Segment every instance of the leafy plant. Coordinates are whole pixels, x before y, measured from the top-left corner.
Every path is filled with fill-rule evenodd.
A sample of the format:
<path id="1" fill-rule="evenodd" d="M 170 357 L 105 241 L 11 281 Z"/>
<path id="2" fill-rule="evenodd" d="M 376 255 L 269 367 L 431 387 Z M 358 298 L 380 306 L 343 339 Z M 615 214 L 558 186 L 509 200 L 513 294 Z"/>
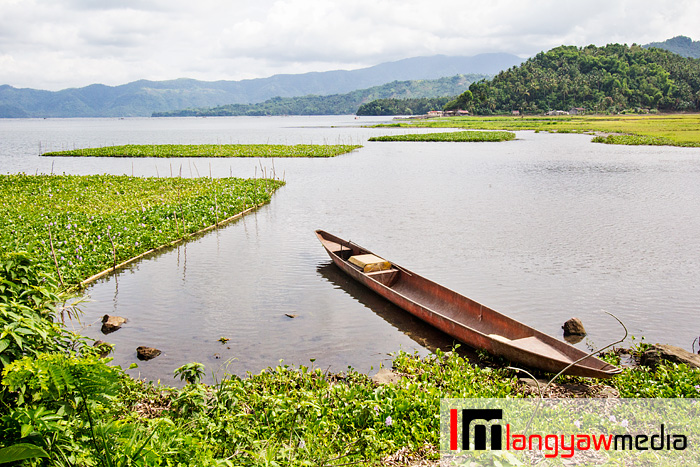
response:
<path id="1" fill-rule="evenodd" d="M 204 365 L 200 363 L 196 362 L 192 362 L 184 365 L 178 368 L 174 372 L 174 377 L 179 376 L 181 381 L 185 381 L 190 384 L 198 384 L 201 380 L 204 375 Z"/>
<path id="2" fill-rule="evenodd" d="M 56 280 L 49 274 L 26 252 L 0 253 L 0 369 L 25 355 L 36 355 L 41 352 L 62 350 L 69 339 L 69 334 L 56 322 L 57 314 L 57 303 L 68 297 L 60 292 Z"/>
<path id="3" fill-rule="evenodd" d="M 48 457 L 48 455 L 41 447 L 27 443 L 19 443 L 12 446 L 0 448 L 0 464 L 22 461 L 27 459 L 42 458 Z"/>

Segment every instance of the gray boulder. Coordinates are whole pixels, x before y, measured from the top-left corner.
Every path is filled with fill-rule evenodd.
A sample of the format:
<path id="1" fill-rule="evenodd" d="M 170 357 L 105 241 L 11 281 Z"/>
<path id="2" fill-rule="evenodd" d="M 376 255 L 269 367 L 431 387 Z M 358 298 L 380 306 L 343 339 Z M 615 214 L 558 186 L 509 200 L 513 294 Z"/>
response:
<path id="1" fill-rule="evenodd" d="M 108 334 L 117 330 L 120 329 L 123 324 L 127 322 L 127 319 L 119 316 L 112 316 L 105 314 L 102 319 L 102 325 L 101 330 L 103 334 Z"/>
<path id="2" fill-rule="evenodd" d="M 579 318 L 572 318 L 566 321 L 562 327 L 565 336 L 574 335 L 585 336 L 586 332 L 584 326 Z"/>
<path id="3" fill-rule="evenodd" d="M 643 353 L 640 359 L 640 364 L 647 367 L 655 368 L 661 361 L 665 361 L 675 363 L 683 363 L 692 368 L 700 368 L 700 356 L 687 351 L 679 347 L 663 344 L 655 344 Z"/>
<path id="4" fill-rule="evenodd" d="M 147 361 L 152 359 L 160 355 L 161 351 L 157 349 L 149 347 L 144 346 L 140 346 L 136 349 L 137 353 L 137 357 L 141 360 Z"/>

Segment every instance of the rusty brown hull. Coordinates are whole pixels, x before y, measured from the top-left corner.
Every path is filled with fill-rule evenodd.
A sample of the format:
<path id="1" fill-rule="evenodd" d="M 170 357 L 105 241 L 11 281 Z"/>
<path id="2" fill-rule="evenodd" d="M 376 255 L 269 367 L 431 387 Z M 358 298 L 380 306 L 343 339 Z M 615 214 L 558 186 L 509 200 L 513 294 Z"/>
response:
<path id="1" fill-rule="evenodd" d="M 339 238 L 321 230 L 316 230 L 317 236 L 335 264 L 348 275 L 401 308 L 473 348 L 485 350 L 494 355 L 501 356 L 515 363 L 553 373 L 557 373 L 572 363 L 584 359 L 567 369 L 566 374 L 587 377 L 605 378 L 620 373 L 620 369 L 594 357 L 587 357 L 585 352 L 530 327 L 393 263 L 388 270 L 366 273 L 348 261 L 350 256 L 374 253 L 351 242 Z"/>

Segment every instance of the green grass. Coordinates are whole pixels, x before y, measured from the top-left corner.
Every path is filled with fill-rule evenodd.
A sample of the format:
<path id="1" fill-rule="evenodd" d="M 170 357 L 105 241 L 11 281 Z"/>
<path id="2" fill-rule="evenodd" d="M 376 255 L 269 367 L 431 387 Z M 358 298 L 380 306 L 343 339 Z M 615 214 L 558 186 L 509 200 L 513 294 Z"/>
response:
<path id="1" fill-rule="evenodd" d="M 112 157 L 157 157 L 164 158 L 187 157 L 332 157 L 352 151 L 361 147 L 360 145 L 281 145 L 259 144 L 234 144 L 210 145 L 128 145 L 78 149 L 43 153 L 42 156 Z"/>
<path id="2" fill-rule="evenodd" d="M 618 144 L 657 144 L 688 147 L 700 147 L 700 114 L 678 114 L 660 115 L 651 115 L 576 116 L 526 116 L 522 117 L 504 116 L 482 117 L 455 117 L 415 120 L 390 124 L 391 127 L 448 128 L 461 128 L 477 130 L 507 130 L 511 131 L 528 130 L 569 133 L 616 133 L 616 138 L 599 142 Z"/>
<path id="3" fill-rule="evenodd" d="M 283 182 L 266 179 L 152 178 L 100 175 L 91 176 L 47 175 L 19 175 L 0 175 L 0 247 L 8 251 L 31 251 L 41 264 L 58 273 L 65 284 L 75 284 L 92 275 L 115 264 L 203 229 L 253 206 L 269 202 L 272 194 Z"/>
<path id="4" fill-rule="evenodd" d="M 515 134 L 511 132 L 499 131 L 462 131 L 460 132 L 452 132 L 434 133 L 398 135 L 375 137 L 370 138 L 369 141 L 408 141 L 431 142 L 492 142 L 509 141 L 515 139 Z"/>

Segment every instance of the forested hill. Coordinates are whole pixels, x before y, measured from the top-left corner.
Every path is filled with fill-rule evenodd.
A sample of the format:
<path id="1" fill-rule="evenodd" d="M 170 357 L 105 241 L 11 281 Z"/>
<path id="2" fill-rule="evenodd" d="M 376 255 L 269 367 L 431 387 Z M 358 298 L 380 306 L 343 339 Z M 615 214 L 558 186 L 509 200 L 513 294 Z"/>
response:
<path id="1" fill-rule="evenodd" d="M 690 38 L 685 36 L 677 36 L 662 42 L 655 42 L 642 46 L 645 48 L 649 48 L 653 47 L 667 50 L 688 58 L 700 58 L 700 41 L 694 41 Z"/>
<path id="2" fill-rule="evenodd" d="M 241 104 L 235 104 L 220 106 L 212 108 L 201 108 L 164 112 L 154 112 L 153 117 L 190 116 L 240 116 L 245 115 L 252 116 L 275 115 L 339 115 L 356 113 L 361 104 L 377 99 L 400 98 L 404 99 L 425 98 L 431 98 L 441 96 L 453 96 L 466 90 L 470 84 L 488 77 L 484 75 L 470 74 L 430 80 L 396 81 L 386 84 L 343 94 L 336 94 L 328 96 L 309 95 L 300 97 L 276 97 L 260 103 L 247 105 Z"/>
<path id="3" fill-rule="evenodd" d="M 588 111 L 619 111 L 636 108 L 655 109 L 666 111 L 700 111 L 700 60 L 682 57 L 676 54 L 656 48 L 646 49 L 636 45 L 631 46 L 612 44 L 604 47 L 589 46 L 581 48 L 574 46 L 563 46 L 538 54 L 521 65 L 502 72 L 490 81 L 482 81 L 472 84 L 464 97 L 466 109 L 478 114 L 509 113 L 514 110 L 530 113 L 539 113 L 551 110 L 568 110 L 574 107 L 584 108 Z"/>

